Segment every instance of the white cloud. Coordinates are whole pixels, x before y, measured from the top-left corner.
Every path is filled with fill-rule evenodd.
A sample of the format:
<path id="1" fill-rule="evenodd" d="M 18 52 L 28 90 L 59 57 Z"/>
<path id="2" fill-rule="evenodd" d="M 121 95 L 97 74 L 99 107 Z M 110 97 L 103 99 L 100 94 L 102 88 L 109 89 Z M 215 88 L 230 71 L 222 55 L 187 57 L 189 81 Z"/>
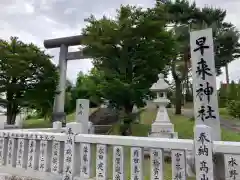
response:
<path id="1" fill-rule="evenodd" d="M 25 6 L 26 13 L 32 14 L 34 12 L 35 8 L 34 9 L 33 5 L 26 3 Z"/>
<path id="2" fill-rule="evenodd" d="M 64 12 L 64 14 L 71 14 L 78 9 L 74 8 L 67 8 Z"/>
<path id="3" fill-rule="evenodd" d="M 23 0 L 22 0 L 15 1 L 15 4 L 12 4 L 3 9 L 4 12 L 5 10 L 5 13 L 19 15 L 30 14 L 34 13 L 35 8 L 34 7 L 32 4 L 24 2 Z"/>
<path id="4" fill-rule="evenodd" d="M 0 0 L 0 7 L 1 8 L 0 15 L 0 24 L 1 22 L 0 30 L 1 38 L 7 39 L 11 36 L 17 36 L 22 40 L 26 42 L 32 42 L 42 47 L 43 47 L 43 41 L 46 39 L 69 36 L 81 34 L 81 29 L 85 26 L 84 19 L 93 14 L 98 18 L 104 15 L 111 17 L 115 16 L 115 10 L 122 4 L 127 4 L 136 5 L 144 7 L 150 7 L 154 5 L 155 0 L 117 0 L 119 1 L 111 0 L 89 0 L 85 1 L 81 0 Z M 240 2 L 239 0 L 196 0 L 198 6 L 203 6 L 206 4 L 217 6 L 227 10 L 227 20 L 230 21 L 240 28 L 240 23 L 237 18 L 240 17 L 240 13 L 238 9 Z M 77 75 L 80 70 L 86 73 L 92 68 L 91 60 L 87 59 L 85 60 L 76 60 L 68 62 L 68 68 L 67 75 L 70 80 L 75 81 Z M 240 70 L 240 62 L 237 60 L 229 64 L 230 79 L 239 79 L 238 71 Z M 57 64 L 59 49 L 52 49 L 46 51 L 55 56 L 52 61 Z M 218 82 L 225 79 L 224 74 L 218 77 Z M 73 47 L 68 51 L 72 51 L 78 47 Z"/>

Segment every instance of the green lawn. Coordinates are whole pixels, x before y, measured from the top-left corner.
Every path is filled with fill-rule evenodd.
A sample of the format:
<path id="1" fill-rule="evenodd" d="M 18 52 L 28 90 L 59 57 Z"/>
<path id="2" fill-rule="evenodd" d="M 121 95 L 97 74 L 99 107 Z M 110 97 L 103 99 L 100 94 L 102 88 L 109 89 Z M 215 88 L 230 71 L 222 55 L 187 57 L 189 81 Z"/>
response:
<path id="1" fill-rule="evenodd" d="M 240 119 L 239 118 L 235 118 L 231 116 L 228 112 L 226 108 L 219 108 L 219 111 L 220 115 L 224 120 L 228 120 L 233 122 L 234 123 L 240 124 L 238 123 L 240 123 Z"/>
<path id="2" fill-rule="evenodd" d="M 226 108 L 219 108 L 219 113 L 222 118 L 226 120 L 234 120 L 234 118 L 230 115 L 229 114 Z"/>
<path id="3" fill-rule="evenodd" d="M 23 128 L 29 129 L 36 128 L 50 128 L 52 127 L 52 123 L 48 120 L 40 119 L 27 119 L 29 120 L 25 120 L 23 126 Z M 75 120 L 75 113 L 74 113 L 67 115 L 66 120 L 67 118 L 67 122 L 71 122 Z M 90 111 L 90 113 L 92 113 L 98 109 L 96 108 L 91 108 Z"/>
<path id="4" fill-rule="evenodd" d="M 174 124 L 175 132 L 179 132 L 178 133 L 179 138 L 184 139 L 192 139 L 193 137 L 193 135 L 194 121 L 191 121 L 190 119 L 180 115 L 174 115 L 170 113 L 169 112 L 169 116 L 172 123 Z M 238 133 L 228 130 L 222 128 L 222 140 L 227 141 L 240 141 L 240 133 Z M 143 124 L 147 124 L 148 126 L 152 123 L 156 116 L 156 111 L 154 110 L 147 110 L 149 111 L 144 111 L 141 115 L 141 123 Z"/>
<path id="5" fill-rule="evenodd" d="M 51 128 L 52 126 L 52 122 L 48 120 L 45 120 L 41 118 L 42 119 L 29 119 L 24 121 L 23 128 L 29 129 L 40 128 Z M 75 114 L 74 112 L 73 114 L 71 114 L 67 115 L 67 122 L 70 122 L 74 120 Z"/>

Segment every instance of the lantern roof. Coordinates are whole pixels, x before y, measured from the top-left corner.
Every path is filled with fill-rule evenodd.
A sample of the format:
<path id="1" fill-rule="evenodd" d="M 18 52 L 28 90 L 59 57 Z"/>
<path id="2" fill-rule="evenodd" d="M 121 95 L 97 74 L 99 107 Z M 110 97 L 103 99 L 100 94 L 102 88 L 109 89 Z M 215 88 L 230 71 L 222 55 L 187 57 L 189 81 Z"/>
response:
<path id="1" fill-rule="evenodd" d="M 161 91 L 166 91 L 169 87 L 169 86 L 164 79 L 164 76 L 161 72 L 159 75 L 158 73 L 158 78 L 159 78 L 157 82 L 153 84 L 151 88 L 150 87 L 150 91 L 156 91 L 154 92 Z"/>

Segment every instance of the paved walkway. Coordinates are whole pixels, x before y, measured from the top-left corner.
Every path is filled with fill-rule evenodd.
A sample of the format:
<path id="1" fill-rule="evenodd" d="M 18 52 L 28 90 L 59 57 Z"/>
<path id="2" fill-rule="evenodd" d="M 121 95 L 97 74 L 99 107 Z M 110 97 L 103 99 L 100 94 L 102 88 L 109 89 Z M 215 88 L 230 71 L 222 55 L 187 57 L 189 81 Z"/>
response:
<path id="1" fill-rule="evenodd" d="M 225 119 L 221 117 L 220 118 L 220 122 L 222 127 L 226 129 L 231 130 L 235 132 L 239 132 L 240 134 L 240 121 L 239 123 L 233 122 L 235 121 Z M 182 109 L 182 114 L 185 116 L 190 118 L 193 117 L 193 110 L 191 109 Z"/>

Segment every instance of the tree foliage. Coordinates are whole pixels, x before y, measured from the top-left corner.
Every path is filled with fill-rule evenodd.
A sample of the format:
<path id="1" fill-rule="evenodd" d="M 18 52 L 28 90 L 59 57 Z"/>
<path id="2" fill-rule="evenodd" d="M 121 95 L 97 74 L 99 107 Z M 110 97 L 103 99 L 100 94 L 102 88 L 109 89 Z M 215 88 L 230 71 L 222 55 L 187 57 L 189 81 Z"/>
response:
<path id="1" fill-rule="evenodd" d="M 139 8 L 128 6 L 121 6 L 115 19 L 108 19 L 106 16 L 98 20 L 92 16 L 87 20 L 88 24 L 86 28 L 83 31 L 84 38 L 83 43 L 86 47 L 84 50 L 86 54 L 90 54 L 93 58 L 93 63 L 95 68 L 95 72 L 101 77 L 101 80 L 97 86 L 98 92 L 106 99 L 116 106 L 124 109 L 127 114 L 131 112 L 134 104 L 140 105 L 143 103 L 143 99 L 149 92 L 149 88 L 157 79 L 157 74 L 164 70 L 166 64 L 168 63 L 172 56 L 174 44 L 171 33 L 165 30 L 166 22 L 165 14 L 162 8 L 162 16 L 161 21 L 151 9 L 145 10 L 145 11 Z"/>
<path id="2" fill-rule="evenodd" d="M 220 87 L 218 91 L 218 97 L 219 107 L 221 108 L 225 108 L 227 104 L 228 98 L 227 90 L 226 85 L 227 84 L 223 84 L 221 81 Z"/>
<path id="3" fill-rule="evenodd" d="M 71 98 L 67 112 L 71 112 L 75 110 L 76 106 L 76 100 L 79 99 L 89 99 L 90 101 L 90 107 L 94 107 L 98 105 L 100 105 L 101 100 L 101 96 L 98 92 L 97 87 L 99 83 L 99 81 L 102 81 L 94 73 L 94 69 L 92 69 L 90 73 L 91 74 L 84 74 L 81 72 L 80 71 L 77 77 L 76 84 L 73 88 L 72 86 L 71 93 Z"/>
<path id="4" fill-rule="evenodd" d="M 39 109 L 43 111 L 48 111 L 52 107 L 53 99 L 55 93 L 55 89 L 57 84 L 58 75 L 55 66 L 50 62 L 50 56 L 33 44 L 28 44 L 21 41 L 16 37 L 11 37 L 10 41 L 0 40 L 0 93 L 6 93 L 7 105 L 7 122 L 12 125 L 15 121 L 15 117 L 22 107 L 33 107 Z"/>
<path id="5" fill-rule="evenodd" d="M 227 107 L 228 113 L 232 116 L 236 118 L 240 118 L 240 85 L 239 83 L 235 83 L 233 80 L 229 85 L 227 96 L 228 100 L 227 98 Z"/>
<path id="6" fill-rule="evenodd" d="M 164 7 L 167 14 L 168 24 L 172 26 L 171 30 L 174 32 L 174 36 L 177 43 L 175 50 L 175 58 L 172 59 L 171 66 L 171 70 L 176 86 L 176 103 L 176 113 L 179 114 L 181 113 L 182 86 L 189 83 L 188 80 L 188 74 L 191 69 L 189 39 L 190 38 L 189 33 L 190 31 L 203 29 L 209 27 L 213 29 L 215 55 L 215 59 L 216 71 L 218 75 L 221 74 L 221 68 L 227 66 L 228 63 L 239 57 L 239 34 L 235 27 L 231 23 L 225 22 L 226 11 L 218 8 L 208 7 L 201 8 L 197 7 L 195 3 L 190 3 L 189 1 L 185 0 L 167 1 L 164 5 L 158 0 L 155 9 L 156 14 Z"/>

